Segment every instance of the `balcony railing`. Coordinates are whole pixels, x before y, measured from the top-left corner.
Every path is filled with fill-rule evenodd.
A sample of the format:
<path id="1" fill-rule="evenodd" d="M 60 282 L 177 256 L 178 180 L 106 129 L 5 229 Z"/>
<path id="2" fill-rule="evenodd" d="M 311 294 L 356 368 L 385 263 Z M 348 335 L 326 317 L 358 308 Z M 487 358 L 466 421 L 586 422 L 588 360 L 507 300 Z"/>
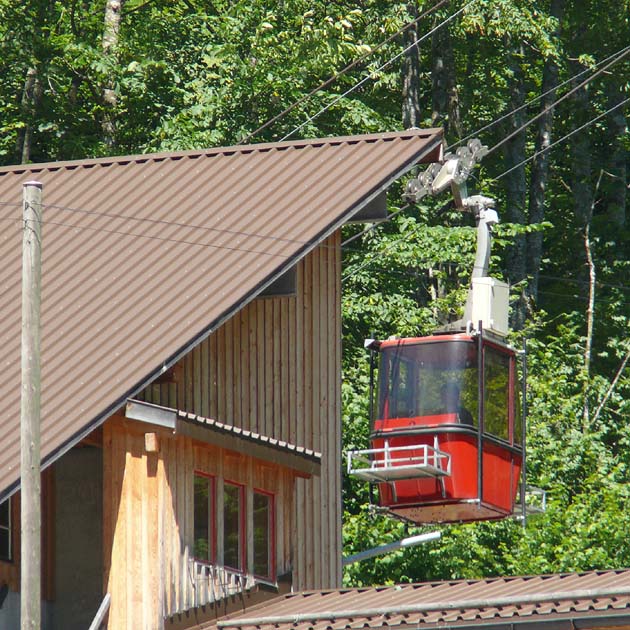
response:
<path id="1" fill-rule="evenodd" d="M 190 564 L 193 586 L 194 607 L 200 606 L 219 601 L 233 595 L 240 593 L 254 585 L 254 577 L 231 569 L 210 564 L 193 559 Z"/>

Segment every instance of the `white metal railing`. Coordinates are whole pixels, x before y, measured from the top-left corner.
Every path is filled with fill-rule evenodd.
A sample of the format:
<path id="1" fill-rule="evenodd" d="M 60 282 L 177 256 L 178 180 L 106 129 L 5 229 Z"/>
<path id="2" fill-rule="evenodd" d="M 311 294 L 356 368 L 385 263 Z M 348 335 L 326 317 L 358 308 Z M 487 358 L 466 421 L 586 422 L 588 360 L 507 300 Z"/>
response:
<path id="1" fill-rule="evenodd" d="M 230 569 L 192 559 L 189 561 L 193 586 L 194 607 L 200 606 L 219 601 L 230 596 L 240 593 L 254 585 L 254 577 L 231 569 Z"/>
<path id="2" fill-rule="evenodd" d="M 526 485 L 525 492 L 525 514 L 527 515 L 540 514 L 546 512 L 546 492 L 544 489 L 534 486 Z M 519 485 L 519 492 L 517 497 L 516 504 L 518 506 L 522 504 L 521 493 L 522 487 Z M 522 514 L 518 516 L 522 518 Z"/>
<path id="3" fill-rule="evenodd" d="M 451 475 L 451 462 L 450 455 L 443 451 L 439 450 L 436 438 L 433 446 L 422 444 L 390 447 L 389 441 L 385 441 L 384 448 L 349 451 L 348 456 L 347 468 L 348 474 L 353 475 L 367 481 L 380 482 L 389 482 L 397 480 L 425 477 L 442 477 Z"/>
<path id="4" fill-rule="evenodd" d="M 98 630 L 100 629 L 109 610 L 111 599 L 110 593 L 107 593 L 101 603 L 92 622 L 89 627 L 89 630 Z"/>

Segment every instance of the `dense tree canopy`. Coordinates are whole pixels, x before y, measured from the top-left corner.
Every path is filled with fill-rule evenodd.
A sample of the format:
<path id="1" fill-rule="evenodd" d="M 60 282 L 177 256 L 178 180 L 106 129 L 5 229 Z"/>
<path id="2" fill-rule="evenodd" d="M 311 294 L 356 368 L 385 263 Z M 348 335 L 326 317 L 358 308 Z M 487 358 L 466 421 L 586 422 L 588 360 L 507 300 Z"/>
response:
<path id="1" fill-rule="evenodd" d="M 525 527 L 516 521 L 444 527 L 442 541 L 347 568 L 345 579 L 351 584 L 630 566 L 630 422 L 630 313 L 628 201 L 630 54 L 620 55 L 630 40 L 629 0 L 478 0 L 329 2 L 297 0 L 28 0 L 18 3 L 0 0 L 0 160 L 3 164 L 223 145 L 233 143 L 395 130 L 406 124 L 444 127 L 448 144 L 476 132 L 491 149 L 470 185 L 495 199 L 503 222 L 495 238 L 493 274 L 510 280 L 515 343 L 529 339 L 529 481 L 548 490 L 548 510 Z M 474 232 L 471 218 L 453 211 L 446 196 L 413 206 L 344 246 L 344 448 L 367 445 L 367 362 L 361 343 L 366 336 L 426 334 L 461 309 L 474 256 Z M 344 485 L 346 551 L 350 553 L 401 538 L 410 527 L 371 512 L 367 489 L 348 479 Z M 402 207 L 401 185 L 389 192 L 390 211 Z M 311 91 L 355 60 L 359 62 L 304 100 Z M 260 126 L 299 100 L 287 114 L 250 137 Z M 402 25 L 426 12 L 409 28 L 396 36 Z M 351 225 L 346 236 L 356 236 L 361 228 Z"/>

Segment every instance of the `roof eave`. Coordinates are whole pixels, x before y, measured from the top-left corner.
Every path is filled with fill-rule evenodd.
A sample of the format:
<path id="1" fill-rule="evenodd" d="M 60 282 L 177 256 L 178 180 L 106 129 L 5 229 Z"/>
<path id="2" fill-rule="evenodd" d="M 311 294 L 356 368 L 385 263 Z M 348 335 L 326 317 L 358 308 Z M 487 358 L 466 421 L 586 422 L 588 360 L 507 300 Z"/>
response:
<path id="1" fill-rule="evenodd" d="M 236 452 L 291 469 L 298 476 L 306 478 L 321 475 L 321 454 L 293 445 L 279 442 L 267 437 L 217 422 L 178 410 L 136 400 L 129 400 L 126 405 L 125 416 L 129 419 L 168 429 L 177 435 L 186 436 L 204 443 Z"/>

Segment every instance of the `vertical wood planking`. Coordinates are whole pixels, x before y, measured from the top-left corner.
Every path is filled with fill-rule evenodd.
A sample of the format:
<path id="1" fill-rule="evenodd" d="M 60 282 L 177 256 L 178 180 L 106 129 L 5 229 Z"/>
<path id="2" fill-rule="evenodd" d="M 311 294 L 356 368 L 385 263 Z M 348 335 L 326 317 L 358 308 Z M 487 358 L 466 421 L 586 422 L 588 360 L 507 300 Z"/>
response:
<path id="1" fill-rule="evenodd" d="M 282 297 L 275 299 L 269 299 L 272 305 L 273 313 L 272 321 L 273 335 L 273 363 L 271 379 L 272 383 L 273 408 L 269 424 L 270 430 L 268 435 L 279 438 L 283 435 L 282 428 L 282 414 L 281 399 L 283 390 L 282 383 L 281 338 L 282 329 L 281 308 Z"/>
<path id="2" fill-rule="evenodd" d="M 307 335 L 310 330 L 308 323 L 308 297 L 310 285 L 308 257 L 298 264 L 298 274 L 297 331 L 296 343 L 297 353 L 298 401 L 298 413 L 296 433 L 296 444 L 305 445 L 305 427 L 307 420 L 307 413 L 308 403 L 305 371 L 307 347 Z M 305 488 L 306 482 L 302 479 L 298 479 L 296 483 L 294 515 L 296 520 L 294 541 L 295 563 L 295 570 L 294 579 L 298 590 L 306 589 L 306 559 L 309 546 L 308 541 L 307 521 L 305 511 Z"/>
<path id="3" fill-rule="evenodd" d="M 182 576 L 182 555 L 183 541 L 186 524 L 186 491 L 185 487 L 186 483 L 186 446 L 184 440 L 180 439 L 176 441 L 177 447 L 177 469 L 175 481 L 176 515 L 176 523 L 173 549 L 176 560 L 174 564 L 176 573 L 173 580 L 177 587 L 175 593 L 175 604 L 178 610 L 183 610 L 185 602 L 182 587 L 188 566 Z"/>
<path id="4" fill-rule="evenodd" d="M 224 561 L 224 525 L 223 510 L 218 509 L 216 515 L 216 519 L 215 523 L 217 528 L 216 530 L 217 548 L 217 564 L 223 567 Z M 224 463 L 224 450 L 221 450 L 221 454 L 218 460 L 216 483 L 216 505 L 219 506 L 223 505 L 224 499 L 224 482 L 225 478 Z"/>
<path id="5" fill-rule="evenodd" d="M 241 311 L 240 332 L 240 366 L 241 396 L 241 411 L 240 426 L 248 429 L 251 421 L 250 378 L 249 370 L 250 366 L 249 358 L 251 341 L 249 333 L 249 315 L 251 308 L 248 306 Z"/>
<path id="6" fill-rule="evenodd" d="M 217 338 L 217 334 L 213 333 L 208 339 L 209 351 L 209 418 L 217 418 L 218 412 L 217 390 L 218 382 L 217 365 L 218 359 Z"/>
<path id="7" fill-rule="evenodd" d="M 322 428 L 328 432 L 328 446 L 329 468 L 333 474 L 328 475 L 328 492 L 330 507 L 328 523 L 330 557 L 327 580 L 330 585 L 340 584 L 341 532 L 341 472 L 342 468 L 341 457 L 341 415 L 339 406 L 341 373 L 337 366 L 341 341 L 341 330 L 338 324 L 340 317 L 340 295 L 338 291 L 337 274 L 341 272 L 337 261 L 340 253 L 340 233 L 338 232 L 328 239 L 327 288 L 328 301 L 326 319 L 328 323 L 328 333 L 329 347 L 327 373 L 327 385 L 328 399 L 326 427 Z"/>
<path id="8" fill-rule="evenodd" d="M 157 601 L 157 606 L 158 618 L 162 627 L 162 621 L 167 612 L 165 602 L 165 582 L 166 565 L 165 542 L 165 518 L 166 514 L 165 495 L 165 487 L 166 483 L 164 463 L 164 449 L 169 440 L 162 440 L 159 456 L 156 459 L 156 476 L 155 480 L 156 488 L 156 507 L 155 522 L 157 523 L 156 534 L 156 558 L 157 566 L 153 567 L 152 569 L 156 577 L 154 595 Z"/>
<path id="9" fill-rule="evenodd" d="M 254 570 L 254 534 L 253 517 L 253 499 L 254 467 L 252 458 L 248 458 L 245 465 L 246 469 L 247 481 L 245 491 L 245 496 L 244 515 L 246 527 L 245 528 L 245 544 L 246 566 L 248 574 L 253 574 Z"/>
<path id="10" fill-rule="evenodd" d="M 201 416 L 210 417 L 209 397 L 211 389 L 210 386 L 210 370 L 209 339 L 205 339 L 201 344 L 200 370 L 201 370 L 200 378 L 201 396 Z"/>
<path id="11" fill-rule="evenodd" d="M 164 583 L 164 595 L 168 612 L 171 614 L 175 612 L 175 602 L 173 572 L 173 560 L 174 542 L 173 544 L 175 521 L 175 514 L 173 501 L 174 497 L 173 483 L 176 478 L 174 467 L 176 458 L 175 443 L 174 439 L 164 440 L 162 447 L 163 449 L 165 482 L 164 489 L 165 494 L 164 509 L 164 546 L 165 550 Z"/>
<path id="12" fill-rule="evenodd" d="M 217 409 L 217 418 L 225 423 L 226 420 L 226 414 L 225 395 L 226 389 L 225 366 L 225 328 L 222 327 L 217 330 L 217 380 L 216 387 Z"/>
<path id="13" fill-rule="evenodd" d="M 284 520 L 285 488 L 286 478 L 285 471 L 281 470 L 278 472 L 279 476 L 278 485 L 273 504 L 273 521 L 275 525 L 275 555 L 273 560 L 276 570 L 276 575 L 282 575 L 285 571 L 285 524 Z"/>
<path id="14" fill-rule="evenodd" d="M 184 358 L 185 374 L 185 408 L 188 410 L 194 411 L 194 382 L 193 361 L 193 357 L 192 353 L 188 353 Z"/>
<path id="15" fill-rule="evenodd" d="M 264 392 L 264 402 L 263 420 L 261 431 L 262 435 L 272 435 L 273 419 L 273 393 L 275 379 L 273 370 L 274 366 L 274 327 L 273 300 L 269 299 L 262 300 L 264 307 L 264 323 L 265 327 L 264 340 L 265 354 L 263 372 Z"/>
<path id="16" fill-rule="evenodd" d="M 334 477 L 334 486 L 333 495 L 336 499 L 336 512 L 333 516 L 334 521 L 333 526 L 335 540 L 333 561 L 336 566 L 331 587 L 340 587 L 342 582 L 342 473 L 344 466 L 342 451 L 342 409 L 341 405 L 342 359 L 342 287 L 341 282 L 342 266 L 341 231 L 337 231 L 334 236 L 335 254 L 333 274 L 334 290 L 335 297 L 333 307 L 334 311 L 335 325 L 332 342 L 335 349 L 334 356 L 334 379 L 330 386 L 334 389 L 334 402 L 332 414 L 335 423 L 334 434 L 336 440 L 335 461 L 332 473 Z"/>
<path id="17" fill-rule="evenodd" d="M 335 447 L 330 435 L 330 424 L 335 421 L 330 416 L 329 402 L 331 395 L 329 380 L 329 358 L 333 350 L 331 346 L 331 329 L 334 323 L 330 320 L 329 303 L 331 301 L 330 288 L 329 262 L 332 257 L 328 241 L 319 247 L 319 275 L 320 279 L 319 312 L 320 327 L 319 344 L 324 346 L 325 351 L 320 353 L 320 368 L 319 417 L 317 430 L 320 435 L 320 444 L 318 449 L 322 454 L 324 460 L 323 464 L 324 468 L 329 469 L 334 460 L 331 450 Z M 320 519 L 320 552 L 321 563 L 319 579 L 323 585 L 331 584 L 330 575 L 331 563 L 324 559 L 324 553 L 333 551 L 330 524 L 335 498 L 331 493 L 332 475 L 326 475 L 321 478 L 320 489 L 321 512 Z"/>
<path id="18" fill-rule="evenodd" d="M 312 448 L 322 452 L 322 402 L 322 354 L 327 351 L 326 340 L 322 334 L 325 329 L 325 323 L 321 317 L 321 309 L 323 300 L 322 279 L 320 270 L 322 247 L 318 246 L 313 252 L 312 279 L 312 336 L 311 340 L 312 356 L 312 379 L 313 387 L 311 424 L 310 428 Z M 312 504 L 314 529 L 312 536 L 313 560 L 312 579 L 314 584 L 323 584 L 321 572 L 323 546 L 322 533 L 326 530 L 322 522 L 323 512 L 328 506 L 322 504 L 322 490 L 325 486 L 326 475 L 313 483 L 313 494 L 308 502 L 310 508 Z M 322 465 L 326 468 L 326 458 Z M 327 454 L 322 453 L 325 459 Z"/>
<path id="19" fill-rule="evenodd" d="M 110 423 L 106 423 L 103 427 L 103 445 L 102 449 L 103 467 L 103 539 L 102 543 L 103 563 L 103 595 L 109 591 L 109 578 L 111 567 L 112 545 L 115 515 L 119 512 L 114 507 L 114 495 L 113 482 L 114 472 L 112 452 L 112 444 L 111 427 Z"/>
<path id="20" fill-rule="evenodd" d="M 233 403 L 232 415 L 229 419 L 230 424 L 234 424 L 237 426 L 243 426 L 241 387 L 241 314 L 237 313 L 232 319 L 232 372 L 233 376 L 232 383 L 232 391 L 228 393 L 232 399 Z"/>
<path id="21" fill-rule="evenodd" d="M 249 424 L 246 428 L 253 431 L 257 431 L 258 408 L 257 404 L 258 398 L 258 387 L 257 374 L 258 356 L 257 347 L 258 342 L 257 333 L 257 306 L 255 301 L 247 307 L 249 316 L 248 337 L 249 374 L 250 376 L 249 399 L 250 413 Z"/>
<path id="22" fill-rule="evenodd" d="M 201 378 L 201 372 L 202 368 L 201 363 L 201 343 L 200 345 L 195 346 L 191 352 L 192 356 L 192 362 L 193 394 L 193 413 L 202 414 L 202 398 L 201 391 L 202 387 Z"/>
<path id="23" fill-rule="evenodd" d="M 265 325 L 265 313 L 264 300 L 256 300 L 257 318 L 257 333 L 256 337 L 257 357 L 257 408 L 256 427 L 255 431 L 259 433 L 264 433 L 265 424 L 264 419 L 266 411 L 265 402 L 266 391 L 265 386 Z"/>
<path id="24" fill-rule="evenodd" d="M 297 297 L 288 299 L 288 312 L 287 317 L 288 323 L 287 344 L 289 376 L 287 384 L 289 389 L 287 401 L 289 406 L 287 417 L 288 426 L 285 431 L 284 438 L 295 445 L 295 429 L 298 421 L 297 402 L 297 363 L 296 358 L 298 350 L 298 341 L 296 335 L 296 311 Z"/>
<path id="25" fill-rule="evenodd" d="M 303 427 L 305 405 L 304 376 L 304 318 L 306 281 L 305 280 L 305 262 L 301 261 L 298 265 L 297 272 L 297 296 L 295 308 L 296 332 L 294 344 L 295 368 L 296 402 L 296 420 L 295 425 L 292 429 L 292 442 L 300 445 L 304 445 Z"/>
<path id="26" fill-rule="evenodd" d="M 222 420 L 230 425 L 234 424 L 234 409 L 235 405 L 234 396 L 234 341 L 233 328 L 234 318 L 232 318 L 223 325 L 223 335 L 225 339 L 225 345 L 224 352 L 222 356 L 224 363 L 224 372 L 225 376 L 223 392 L 221 392 L 222 397 L 225 401 L 225 410 Z"/>
<path id="27" fill-rule="evenodd" d="M 183 582 L 183 597 L 187 607 L 192 606 L 192 587 L 189 569 L 190 550 L 194 534 L 193 533 L 194 497 L 193 496 L 193 466 L 192 468 L 193 456 L 192 441 L 189 437 L 184 440 L 185 465 L 183 494 L 184 492 L 184 512 L 180 517 L 183 522 L 183 529 L 181 543 L 183 550 L 182 562 Z M 181 493 L 182 488 L 178 489 Z"/>

